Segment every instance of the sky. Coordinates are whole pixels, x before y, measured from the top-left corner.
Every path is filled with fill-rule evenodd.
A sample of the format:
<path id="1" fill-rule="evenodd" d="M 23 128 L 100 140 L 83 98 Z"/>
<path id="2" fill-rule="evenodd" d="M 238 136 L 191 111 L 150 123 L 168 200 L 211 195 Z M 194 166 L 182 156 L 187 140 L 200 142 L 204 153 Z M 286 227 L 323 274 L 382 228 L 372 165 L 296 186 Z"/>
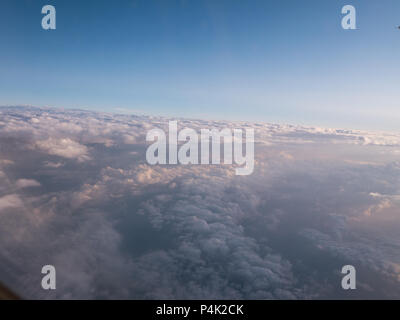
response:
<path id="1" fill-rule="evenodd" d="M 27 105 L 85 109 L 121 113 L 139 113 L 179 117 L 275 122 L 359 129 L 397 130 L 400 117 L 399 63 L 400 43 L 400 2 L 396 0 L 368 0 L 240 1 L 236 0 L 202 1 L 70 1 L 2 0 L 0 4 L 0 105 Z M 41 26 L 41 7 L 48 3 L 56 7 L 57 30 L 43 30 Z M 357 30 L 343 30 L 341 26 L 341 8 L 349 4 L 355 6 L 357 13 Z"/>

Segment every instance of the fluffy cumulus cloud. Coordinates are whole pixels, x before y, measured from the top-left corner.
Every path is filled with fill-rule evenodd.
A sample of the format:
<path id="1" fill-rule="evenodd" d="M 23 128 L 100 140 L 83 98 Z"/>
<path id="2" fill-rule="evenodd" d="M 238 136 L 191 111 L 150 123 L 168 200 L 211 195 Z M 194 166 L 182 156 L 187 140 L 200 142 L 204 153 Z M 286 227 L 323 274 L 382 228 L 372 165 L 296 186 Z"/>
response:
<path id="1" fill-rule="evenodd" d="M 34 147 L 36 147 L 51 155 L 55 155 L 61 157 L 73 159 L 80 161 L 90 160 L 87 154 L 88 152 L 87 147 L 75 141 L 68 138 L 56 139 L 51 138 L 42 141 L 38 141 Z"/>
<path id="2" fill-rule="evenodd" d="M 179 128 L 190 127 L 199 132 L 201 128 L 255 128 L 255 170 L 251 176 L 236 176 L 231 165 L 149 165 L 145 160 L 147 131 L 153 128 L 168 129 L 168 119 L 151 117 L 37 108 L 0 108 L 0 280 L 26 298 L 89 299 L 93 298 L 178 299 L 243 299 L 400 298 L 400 161 L 400 135 L 381 132 L 369 132 L 259 123 L 192 120 L 178 120 Z M 57 291 L 45 291 L 40 288 L 42 265 L 55 265 L 57 272 Z M 341 290 L 341 267 L 350 264 L 357 268 L 357 291 Z"/>
<path id="3" fill-rule="evenodd" d="M 18 179 L 15 184 L 18 188 L 36 187 L 40 186 L 40 183 L 34 180 L 30 179 Z"/>

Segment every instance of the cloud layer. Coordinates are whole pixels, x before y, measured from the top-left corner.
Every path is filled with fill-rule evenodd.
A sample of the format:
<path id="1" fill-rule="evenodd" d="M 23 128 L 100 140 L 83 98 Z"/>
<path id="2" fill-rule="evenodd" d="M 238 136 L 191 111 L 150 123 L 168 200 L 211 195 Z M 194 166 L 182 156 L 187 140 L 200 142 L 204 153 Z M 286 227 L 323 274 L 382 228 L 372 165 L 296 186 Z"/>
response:
<path id="1" fill-rule="evenodd" d="M 27 298 L 62 298 L 211 299 L 400 298 L 400 220 L 399 216 L 400 192 L 400 135 L 395 134 L 258 123 L 191 120 L 178 119 L 179 128 L 189 127 L 198 131 L 202 128 L 255 128 L 256 161 L 254 175 L 243 177 L 235 176 L 233 168 L 224 165 L 194 166 L 169 165 L 151 166 L 145 162 L 145 136 L 148 130 L 158 127 L 167 129 L 169 119 L 150 117 L 23 107 L 25 108 L 0 108 L 0 260 L 1 280 Z M 341 290 L 341 266 L 353 264 L 357 270 L 358 290 L 351 292 Z M 40 289 L 42 265 L 53 264 L 57 270 L 57 291 L 49 292 Z"/>

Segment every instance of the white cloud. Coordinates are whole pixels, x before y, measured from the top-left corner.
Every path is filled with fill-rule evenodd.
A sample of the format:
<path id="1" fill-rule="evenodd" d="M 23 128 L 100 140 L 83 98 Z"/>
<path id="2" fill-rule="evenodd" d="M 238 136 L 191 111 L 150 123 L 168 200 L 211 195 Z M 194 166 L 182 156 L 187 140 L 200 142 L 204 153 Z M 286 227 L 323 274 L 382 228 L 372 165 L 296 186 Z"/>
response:
<path id="1" fill-rule="evenodd" d="M 59 168 L 65 165 L 63 164 L 65 163 L 57 162 L 45 161 L 44 164 L 44 166 L 51 168 Z"/>
<path id="2" fill-rule="evenodd" d="M 17 188 L 24 188 L 33 187 L 37 187 L 41 186 L 41 184 L 35 180 L 31 179 L 21 179 L 17 180 L 15 184 L 16 184 Z"/>
<path id="3" fill-rule="evenodd" d="M 85 161 L 90 160 L 88 153 L 88 148 L 85 146 L 69 138 L 63 138 L 59 139 L 49 138 L 49 139 L 36 142 L 36 146 L 45 152 L 49 153 L 49 154 L 58 156 L 70 159 L 75 159 L 81 162 Z"/>
<path id="4" fill-rule="evenodd" d="M 0 210 L 2 210 L 10 208 L 18 208 L 23 206 L 23 203 L 19 196 L 15 194 L 10 194 L 12 195 L 7 195 L 0 198 Z"/>

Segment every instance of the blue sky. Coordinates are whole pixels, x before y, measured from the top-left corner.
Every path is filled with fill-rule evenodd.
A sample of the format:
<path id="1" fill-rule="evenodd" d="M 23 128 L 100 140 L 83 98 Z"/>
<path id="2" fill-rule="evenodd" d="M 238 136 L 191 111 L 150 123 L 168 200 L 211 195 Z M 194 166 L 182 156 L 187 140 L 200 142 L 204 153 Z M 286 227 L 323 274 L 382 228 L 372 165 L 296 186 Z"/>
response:
<path id="1" fill-rule="evenodd" d="M 162 0 L 156 1 L 66 1 L 2 0 L 0 4 L 0 105 L 28 105 L 79 108 L 116 112 L 137 112 L 159 115 L 237 120 L 255 120 L 365 129 L 398 130 L 400 119 L 400 30 L 396 29 L 400 22 L 400 2 L 396 0 L 367 0 L 241 1 L 237 0 L 183 1 Z M 41 28 L 41 7 L 47 4 L 53 4 L 57 11 L 57 30 L 47 32 Z M 357 30 L 342 30 L 341 25 L 341 8 L 348 3 L 357 8 Z"/>

